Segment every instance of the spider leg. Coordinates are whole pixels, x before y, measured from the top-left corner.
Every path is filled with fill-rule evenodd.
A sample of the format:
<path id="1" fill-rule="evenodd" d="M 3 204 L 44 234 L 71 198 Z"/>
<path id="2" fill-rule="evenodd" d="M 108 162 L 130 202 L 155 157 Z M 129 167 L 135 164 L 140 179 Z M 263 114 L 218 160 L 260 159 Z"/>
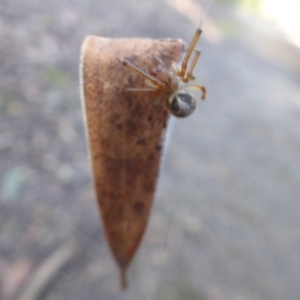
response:
<path id="1" fill-rule="evenodd" d="M 195 54 L 191 64 L 189 68 L 185 77 L 186 78 L 182 78 L 182 81 L 186 83 L 190 81 L 191 80 L 195 79 L 195 77 L 193 75 L 193 71 L 196 65 L 198 60 L 201 53 L 201 51 L 197 49 L 195 49 Z"/>
<path id="2" fill-rule="evenodd" d="M 182 86 L 179 90 L 178 88 L 177 92 L 180 90 L 193 89 L 200 90 L 202 92 L 202 96 L 201 99 L 204 100 L 206 96 L 206 88 L 204 86 L 198 85 L 184 85 L 186 86 Z"/>
<path id="3" fill-rule="evenodd" d="M 185 75 L 186 74 L 188 61 L 199 39 L 202 33 L 202 29 L 198 28 L 187 50 L 184 58 L 182 62 L 181 71 L 179 75 L 179 76 L 183 78 Z"/>
<path id="4" fill-rule="evenodd" d="M 157 56 L 153 57 L 157 60 L 156 61 L 163 65 L 165 65 L 165 64 L 160 57 Z"/>
<path id="5" fill-rule="evenodd" d="M 141 92 L 157 91 L 157 88 L 127 88 L 126 90 L 128 91 Z"/>
<path id="6" fill-rule="evenodd" d="M 118 58 L 124 66 L 137 73 L 143 77 L 147 79 L 153 83 L 154 84 L 156 88 L 161 89 L 165 87 L 165 84 L 161 82 L 155 78 L 148 74 L 142 70 L 133 65 L 132 63 L 126 60 L 124 60 L 120 58 Z"/>

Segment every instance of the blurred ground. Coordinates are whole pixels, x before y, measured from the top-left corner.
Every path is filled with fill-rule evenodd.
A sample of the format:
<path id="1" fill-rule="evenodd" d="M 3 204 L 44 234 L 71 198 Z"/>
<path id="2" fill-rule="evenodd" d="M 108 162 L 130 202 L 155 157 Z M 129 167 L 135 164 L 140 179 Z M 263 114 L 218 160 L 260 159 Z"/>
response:
<path id="1" fill-rule="evenodd" d="M 113 37 L 178 37 L 190 41 L 196 26 L 167 1 L 77 1 L 40 1 L 2 0 L 0 6 L 0 180 L 1 184 L 0 213 L 0 270 L 2 299 L 15 299 L 38 265 L 51 253 L 63 245 L 75 244 L 77 251 L 71 262 L 47 288 L 40 298 L 45 300 L 68 299 L 162 299 L 235 299 L 298 299 L 300 292 L 300 243 L 299 236 L 300 154 L 299 98 L 300 52 L 286 41 L 271 25 L 252 15 L 230 7 L 211 5 L 208 16 L 221 34 L 217 40 L 207 33 L 200 43 L 202 54 L 196 73 L 198 82 L 207 86 L 208 98 L 190 118 L 175 122 L 162 170 L 151 220 L 140 250 L 129 272 L 130 288 L 126 293 L 119 293 L 117 271 L 108 251 L 99 223 L 89 171 L 79 93 L 78 68 L 80 45 L 86 35 L 91 34 Z"/>

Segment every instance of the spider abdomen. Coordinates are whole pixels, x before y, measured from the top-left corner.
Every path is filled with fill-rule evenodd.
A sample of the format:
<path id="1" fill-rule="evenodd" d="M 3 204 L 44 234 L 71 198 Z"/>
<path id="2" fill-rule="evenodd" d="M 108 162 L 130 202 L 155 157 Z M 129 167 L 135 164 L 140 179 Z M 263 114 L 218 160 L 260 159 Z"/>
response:
<path id="1" fill-rule="evenodd" d="M 191 94 L 184 90 L 180 90 L 182 91 L 172 94 L 169 98 L 167 104 L 168 109 L 172 115 L 176 116 L 181 118 L 186 117 L 193 113 L 196 107 L 196 101 L 194 97 Z"/>

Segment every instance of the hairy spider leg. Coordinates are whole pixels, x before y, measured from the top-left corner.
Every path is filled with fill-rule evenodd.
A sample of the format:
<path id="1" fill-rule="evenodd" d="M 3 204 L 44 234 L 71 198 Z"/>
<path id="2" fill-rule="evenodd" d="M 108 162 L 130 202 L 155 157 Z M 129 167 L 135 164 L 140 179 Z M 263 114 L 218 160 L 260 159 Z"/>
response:
<path id="1" fill-rule="evenodd" d="M 182 62 L 181 69 L 179 76 L 183 78 L 184 78 L 187 70 L 187 67 L 188 61 L 199 39 L 202 33 L 202 29 L 198 28 L 188 48 L 184 58 Z"/>
<path id="2" fill-rule="evenodd" d="M 161 89 L 165 87 L 165 84 L 161 82 L 155 78 L 138 68 L 128 61 L 127 60 L 123 60 L 120 58 L 118 58 L 124 66 L 128 68 L 142 76 L 147 79 L 152 83 L 154 84 L 157 89 Z"/>
<path id="3" fill-rule="evenodd" d="M 197 49 L 195 49 L 195 54 L 191 64 L 185 77 L 185 78 L 182 79 L 183 82 L 188 83 L 190 81 L 195 79 L 195 77 L 193 75 L 193 71 L 196 65 L 198 60 L 201 53 L 201 51 Z"/>

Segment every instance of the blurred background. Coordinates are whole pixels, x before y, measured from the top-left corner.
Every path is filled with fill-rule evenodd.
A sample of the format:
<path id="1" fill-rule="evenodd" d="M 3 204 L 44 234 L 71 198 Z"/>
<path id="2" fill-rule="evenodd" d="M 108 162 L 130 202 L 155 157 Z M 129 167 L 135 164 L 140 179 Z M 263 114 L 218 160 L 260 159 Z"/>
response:
<path id="1" fill-rule="evenodd" d="M 273 1 L 267 0 L 214 1 L 178 0 L 127 1 L 105 0 L 77 1 L 1 0 L 0 7 L 0 276 L 0 298 L 4 300 L 115 299 L 175 300 L 180 299 L 242 300 L 255 299 L 299 299 L 300 291 L 300 90 L 300 0 Z M 208 93 L 206 101 L 199 103 L 197 110 L 190 118 L 175 121 L 162 167 L 154 205 L 147 231 L 137 255 L 129 271 L 129 288 L 124 294 L 119 291 L 118 272 L 107 248 L 99 220 L 89 169 L 80 100 L 78 68 L 81 42 L 89 34 L 112 37 L 175 37 L 190 41 L 203 15 L 203 35 L 199 44 L 202 54 L 196 70 L 197 82 L 206 86 Z"/>

